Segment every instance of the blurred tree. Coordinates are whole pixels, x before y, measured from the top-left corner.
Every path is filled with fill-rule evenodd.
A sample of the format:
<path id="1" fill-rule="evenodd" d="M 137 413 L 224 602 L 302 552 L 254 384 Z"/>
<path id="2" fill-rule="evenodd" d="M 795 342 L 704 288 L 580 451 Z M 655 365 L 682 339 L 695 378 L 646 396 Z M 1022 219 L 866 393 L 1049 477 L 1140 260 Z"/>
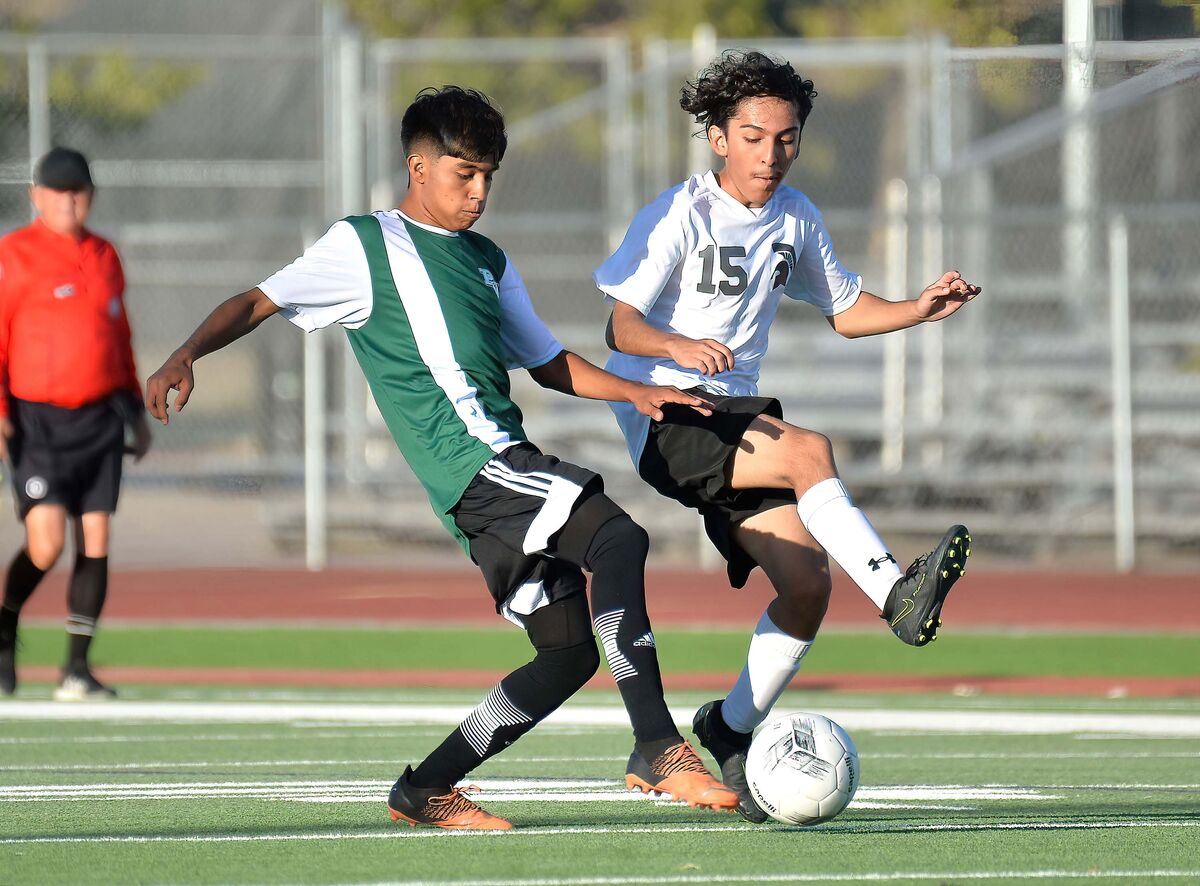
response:
<path id="1" fill-rule="evenodd" d="M 731 38 L 804 36 L 877 37 L 939 31 L 961 45 L 1005 45 L 1016 42 L 1025 23 L 1048 16 L 1061 17 L 1061 0 L 1006 0 L 1002 3 L 979 0 L 660 0 L 651 4 L 632 0 L 511 0 L 502 4 L 486 0 L 346 0 L 347 11 L 374 37 L 584 36 L 619 31 L 635 37 L 688 38 L 698 24 L 711 23 L 720 35 Z M 1165 0 L 1169 3 L 1192 3 L 1196 0 Z"/>
<path id="2" fill-rule="evenodd" d="M 51 113 L 52 141 L 56 133 L 68 126 L 76 134 L 81 127 L 102 131 L 133 128 L 142 124 L 165 105 L 178 98 L 204 78 L 204 65 L 167 62 L 136 62 L 125 52 L 103 52 L 50 63 L 48 90 Z M 24 155 L 28 141 L 26 126 L 9 123 L 28 119 L 28 66 L 24 55 L 0 56 L 0 135 L 0 157 Z M 29 35 L 37 34 L 45 23 L 57 19 L 79 6 L 79 0 L 0 0 L 0 30 Z"/>

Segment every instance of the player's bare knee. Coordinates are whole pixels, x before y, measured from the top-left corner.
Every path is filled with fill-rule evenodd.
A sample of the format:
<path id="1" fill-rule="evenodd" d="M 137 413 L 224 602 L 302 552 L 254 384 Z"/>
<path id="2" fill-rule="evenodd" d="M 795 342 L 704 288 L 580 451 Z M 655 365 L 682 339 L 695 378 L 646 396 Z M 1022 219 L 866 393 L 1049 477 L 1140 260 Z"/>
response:
<path id="1" fill-rule="evenodd" d="M 836 476 L 832 444 L 828 437 L 818 432 L 796 428 L 789 433 L 790 454 L 789 463 L 789 480 L 793 488 L 799 490 L 807 489 L 821 480 Z"/>
<path id="2" fill-rule="evenodd" d="M 29 538 L 26 547 L 30 561 L 40 570 L 47 571 L 56 564 L 64 549 L 64 539 Z"/>
<path id="3" fill-rule="evenodd" d="M 833 451 L 832 444 L 828 437 L 818 432 L 807 430 L 802 430 L 801 444 L 803 448 L 806 461 L 815 466 L 833 466 Z"/>
<path id="4" fill-rule="evenodd" d="M 798 613 L 817 613 L 824 614 L 831 596 L 832 583 L 828 572 L 821 572 L 804 578 L 787 582 L 776 587 L 777 596 L 781 604 L 791 612 Z"/>

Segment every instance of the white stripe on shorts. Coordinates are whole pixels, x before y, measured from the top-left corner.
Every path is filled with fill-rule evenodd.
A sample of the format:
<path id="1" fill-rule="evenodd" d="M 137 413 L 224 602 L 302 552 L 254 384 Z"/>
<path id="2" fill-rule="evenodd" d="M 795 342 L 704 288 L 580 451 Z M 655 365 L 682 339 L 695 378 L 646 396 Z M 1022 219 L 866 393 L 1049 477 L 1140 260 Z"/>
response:
<path id="1" fill-rule="evenodd" d="M 495 461 L 485 464 L 481 470 L 482 475 L 492 482 L 522 494 L 546 498 L 551 484 L 543 483 L 536 479 L 511 472 L 503 472 L 496 469 Z"/>

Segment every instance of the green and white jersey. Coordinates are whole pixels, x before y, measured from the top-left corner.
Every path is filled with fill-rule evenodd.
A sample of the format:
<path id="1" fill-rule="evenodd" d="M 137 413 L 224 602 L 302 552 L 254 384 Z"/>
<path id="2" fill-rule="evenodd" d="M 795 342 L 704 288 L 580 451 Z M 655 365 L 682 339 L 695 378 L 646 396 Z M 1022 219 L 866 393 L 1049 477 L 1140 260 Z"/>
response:
<path id="1" fill-rule="evenodd" d="M 449 514 L 474 476 L 497 453 L 526 439 L 520 412 L 510 396 L 509 369 L 543 366 L 564 350 L 534 311 L 522 279 L 503 251 L 487 238 L 469 231 L 452 232 L 413 221 L 398 210 L 340 220 L 299 258 L 258 286 L 292 323 L 309 332 L 337 323 L 343 326 L 384 419 L 407 462 L 426 489 L 435 512 L 465 548 L 468 544 Z"/>

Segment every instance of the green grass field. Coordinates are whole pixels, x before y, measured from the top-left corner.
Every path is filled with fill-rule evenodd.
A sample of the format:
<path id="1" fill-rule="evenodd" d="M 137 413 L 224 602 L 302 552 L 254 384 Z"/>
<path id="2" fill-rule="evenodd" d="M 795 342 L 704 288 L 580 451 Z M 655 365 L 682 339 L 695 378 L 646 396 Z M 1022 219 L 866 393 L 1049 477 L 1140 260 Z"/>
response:
<path id="1" fill-rule="evenodd" d="M 1001 880 L 1148 882 L 1200 882 L 1200 699 L 1087 699 L 792 693 L 780 708 L 822 711 L 845 725 L 858 744 L 864 777 L 854 804 L 834 821 L 810 829 L 750 825 L 733 816 L 698 811 L 624 792 L 622 777 L 632 738 L 615 690 L 585 690 L 553 718 L 471 776 L 484 789 L 478 800 L 519 826 L 503 834 L 457 834 L 392 825 L 384 807 L 387 790 L 403 765 L 423 758 L 482 695 L 479 689 L 337 690 L 122 686 L 121 702 L 55 706 L 41 683 L 0 704 L 0 884 L 383 883 L 569 884 L 931 881 L 949 883 Z M 524 659 L 521 632 L 111 627 L 98 643 L 101 662 L 155 666 L 426 667 L 451 642 L 461 668 L 503 668 Z M 829 633 L 814 649 L 806 671 L 869 671 L 904 665 L 927 673 L 1193 675 L 1200 650 L 1197 637 L 947 636 L 935 648 L 911 655 L 888 637 Z M 743 635 L 661 631 L 665 668 L 734 671 L 741 664 Z M 33 627 L 23 632 L 22 664 L 56 664 L 61 652 L 61 629 Z M 681 723 L 713 693 L 671 692 L 668 698 Z"/>
<path id="2" fill-rule="evenodd" d="M 157 667 L 245 667 L 340 669 L 508 669 L 529 658 L 530 648 L 524 633 L 518 629 L 420 628 L 344 628 L 109 625 L 96 639 L 95 660 L 100 664 Z M 926 649 L 906 648 L 882 630 L 866 633 L 823 631 L 804 663 L 804 673 L 865 673 L 954 674 L 968 676 L 1081 676 L 1156 677 L 1195 676 L 1200 656 L 1200 635 L 998 634 L 951 632 Z M 727 672 L 734 676 L 744 662 L 748 634 L 745 629 L 727 631 L 656 629 L 663 672 Z M 64 648 L 62 627 L 58 625 L 22 627 L 22 664 L 59 665 Z"/>

